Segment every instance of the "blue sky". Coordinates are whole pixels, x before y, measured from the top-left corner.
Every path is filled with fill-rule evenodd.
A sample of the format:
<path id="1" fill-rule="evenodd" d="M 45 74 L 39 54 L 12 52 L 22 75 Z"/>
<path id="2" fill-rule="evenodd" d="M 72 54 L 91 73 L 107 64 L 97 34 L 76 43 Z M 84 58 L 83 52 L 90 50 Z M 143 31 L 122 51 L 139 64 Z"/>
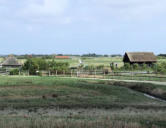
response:
<path id="1" fill-rule="evenodd" d="M 72 54 L 96 53 L 100 54 L 122 54 L 126 51 L 152 51 L 157 54 L 162 53 L 166 53 L 166 0 L 0 0 L 0 54 L 29 54 L 33 53 L 39 54 L 67 53 Z"/>

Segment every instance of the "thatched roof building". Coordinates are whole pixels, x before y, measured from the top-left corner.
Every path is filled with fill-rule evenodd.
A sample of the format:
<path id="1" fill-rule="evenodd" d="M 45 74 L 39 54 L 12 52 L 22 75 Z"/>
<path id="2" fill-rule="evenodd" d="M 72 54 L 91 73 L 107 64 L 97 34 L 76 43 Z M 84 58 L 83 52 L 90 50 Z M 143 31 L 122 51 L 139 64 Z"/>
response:
<path id="1" fill-rule="evenodd" d="M 157 62 L 157 59 L 155 55 L 153 54 L 155 53 L 149 52 L 126 52 L 123 59 L 123 62 L 126 63 L 135 64 L 133 63 L 144 64 L 142 63 L 148 64 L 152 64 Z"/>
<path id="2" fill-rule="evenodd" d="M 14 56 L 10 56 L 8 57 L 7 57 L 5 61 L 2 63 L 2 67 L 20 67 L 21 65 L 21 63 L 20 65 L 18 61 Z"/>

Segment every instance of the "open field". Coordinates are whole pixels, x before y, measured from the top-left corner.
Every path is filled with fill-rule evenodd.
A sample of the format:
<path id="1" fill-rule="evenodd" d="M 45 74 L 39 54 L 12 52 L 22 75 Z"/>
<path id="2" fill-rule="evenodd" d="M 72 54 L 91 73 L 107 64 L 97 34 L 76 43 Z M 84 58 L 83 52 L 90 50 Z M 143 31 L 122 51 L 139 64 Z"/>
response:
<path id="1" fill-rule="evenodd" d="M 67 62 L 69 63 L 71 67 L 78 66 L 80 58 L 82 60 L 85 66 L 88 65 L 92 65 L 97 66 L 99 65 L 110 66 L 110 63 L 114 62 L 114 63 L 118 64 L 118 68 L 119 67 L 123 66 L 123 57 L 73 57 L 69 59 L 55 59 L 55 61 L 60 62 Z M 158 58 L 158 63 L 163 62 L 165 62 L 166 60 L 166 59 L 162 58 Z M 19 59 L 19 62 L 22 64 L 27 60 L 25 59 Z M 0 58 L 0 63 L 4 61 L 4 59 L 2 58 Z M 50 61 L 50 59 L 46 60 L 49 61 Z"/>
<path id="2" fill-rule="evenodd" d="M 71 65 L 69 66 L 78 66 L 80 58 L 82 60 L 85 66 L 88 65 L 92 65 L 96 66 L 101 65 L 107 66 L 109 67 L 112 62 L 119 65 L 118 66 L 118 67 L 122 67 L 124 65 L 123 62 L 123 57 L 74 57 L 70 59 L 55 59 L 55 61 L 60 62 L 67 62 Z M 158 59 L 158 63 L 165 62 L 166 60 L 166 59 Z"/>
<path id="3" fill-rule="evenodd" d="M 6 115 L 6 113 L 1 115 L 0 118 L 0 124 L 2 128 L 165 128 L 166 124 L 165 119 L 166 121 L 166 115 L 165 117 L 166 112 L 162 110 L 155 111 L 150 109 L 148 110 L 141 110 L 129 108 L 124 109 L 120 110 L 114 109 L 110 110 L 100 109 L 68 109 L 38 109 L 29 111 L 25 110 L 15 110 L 13 111 L 9 110 Z"/>
<path id="4" fill-rule="evenodd" d="M 101 65 L 110 66 L 111 61 L 112 62 L 116 63 L 120 66 L 124 65 L 123 64 L 122 59 L 121 57 L 73 57 L 69 59 L 54 59 L 55 61 L 60 62 L 67 62 L 69 63 L 71 67 L 76 66 L 80 65 L 79 64 L 79 60 L 81 59 L 85 65 L 94 65 L 96 66 Z M 19 59 L 19 62 L 23 64 L 26 60 L 27 59 Z M 2 58 L 0 58 L 0 62 L 1 62 L 5 59 Z M 49 61 L 50 61 L 50 59 L 46 60 Z"/>
<path id="5" fill-rule="evenodd" d="M 1 75 L 0 80 L 0 127 L 9 128 L 52 128 L 56 127 L 61 128 L 67 127 L 68 128 L 87 128 L 91 127 L 96 128 L 148 128 L 166 128 L 166 102 L 157 99 L 153 99 L 144 95 L 144 93 L 150 94 L 151 91 L 158 92 L 154 90 L 161 90 L 157 93 L 151 93 L 153 94 L 158 94 L 157 97 L 160 94 L 164 94 L 166 90 L 166 86 L 149 84 L 130 84 L 119 82 L 121 83 L 116 82 L 116 83 L 109 81 L 79 79 L 48 77 L 2 77 Z M 160 97 L 164 99 L 164 97 Z"/>
<path id="6" fill-rule="evenodd" d="M 124 87 L 107 85 L 108 84 L 102 83 L 100 84 L 101 81 L 85 80 L 67 79 L 51 77 L 0 77 L 0 107 L 3 108 L 9 106 L 16 108 L 40 107 L 59 106 L 70 108 L 77 107 L 81 107 L 85 108 L 89 107 L 93 108 L 94 107 L 99 107 L 105 108 L 110 107 L 114 107 L 129 106 L 133 106 L 135 105 L 142 106 L 156 105 L 163 104 L 158 101 L 153 100 L 146 97 L 141 93 L 133 91 Z M 52 95 L 56 95 L 55 97 Z"/>

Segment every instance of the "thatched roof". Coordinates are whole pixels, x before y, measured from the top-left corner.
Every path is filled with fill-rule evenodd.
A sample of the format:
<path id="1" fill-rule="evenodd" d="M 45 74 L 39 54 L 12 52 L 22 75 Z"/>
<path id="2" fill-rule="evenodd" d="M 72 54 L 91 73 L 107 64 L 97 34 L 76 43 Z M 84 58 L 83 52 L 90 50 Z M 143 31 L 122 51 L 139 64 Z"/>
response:
<path id="1" fill-rule="evenodd" d="M 2 64 L 2 66 L 21 66 L 21 63 L 20 65 L 18 61 L 14 56 L 10 56 L 6 58 L 6 59 Z"/>
<path id="2" fill-rule="evenodd" d="M 153 52 L 126 52 L 125 55 L 126 56 L 128 57 L 130 62 L 157 62 L 157 59 Z"/>

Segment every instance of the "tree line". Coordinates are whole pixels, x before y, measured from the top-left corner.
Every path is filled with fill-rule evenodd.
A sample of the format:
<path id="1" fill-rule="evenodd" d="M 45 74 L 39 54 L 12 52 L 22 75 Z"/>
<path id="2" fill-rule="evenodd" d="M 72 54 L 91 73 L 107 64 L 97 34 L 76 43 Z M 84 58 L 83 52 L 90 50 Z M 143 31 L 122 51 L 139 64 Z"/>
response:
<path id="1" fill-rule="evenodd" d="M 19 71 L 28 71 L 30 75 L 41 75 L 41 71 L 49 71 L 49 72 L 54 74 L 56 73 L 61 74 L 65 72 L 71 71 L 73 69 L 70 69 L 70 64 L 67 62 L 57 62 L 53 59 L 47 60 L 48 59 L 38 58 L 28 58 L 20 70 L 16 69 L 10 71 L 11 76 L 12 75 L 16 75 L 19 74 Z M 82 70 L 90 72 L 99 71 L 103 72 L 107 74 L 109 72 L 127 71 L 144 71 L 156 73 L 162 74 L 166 74 L 166 62 L 159 62 L 161 63 L 157 63 L 150 66 L 146 64 L 141 64 L 143 65 L 136 64 L 130 65 L 129 63 L 125 63 L 123 66 L 119 67 L 113 64 L 110 64 L 110 67 L 102 65 L 96 65 L 98 66 L 92 65 L 86 65 L 82 64 L 77 67 L 76 66 L 76 70 L 80 71 Z"/>

